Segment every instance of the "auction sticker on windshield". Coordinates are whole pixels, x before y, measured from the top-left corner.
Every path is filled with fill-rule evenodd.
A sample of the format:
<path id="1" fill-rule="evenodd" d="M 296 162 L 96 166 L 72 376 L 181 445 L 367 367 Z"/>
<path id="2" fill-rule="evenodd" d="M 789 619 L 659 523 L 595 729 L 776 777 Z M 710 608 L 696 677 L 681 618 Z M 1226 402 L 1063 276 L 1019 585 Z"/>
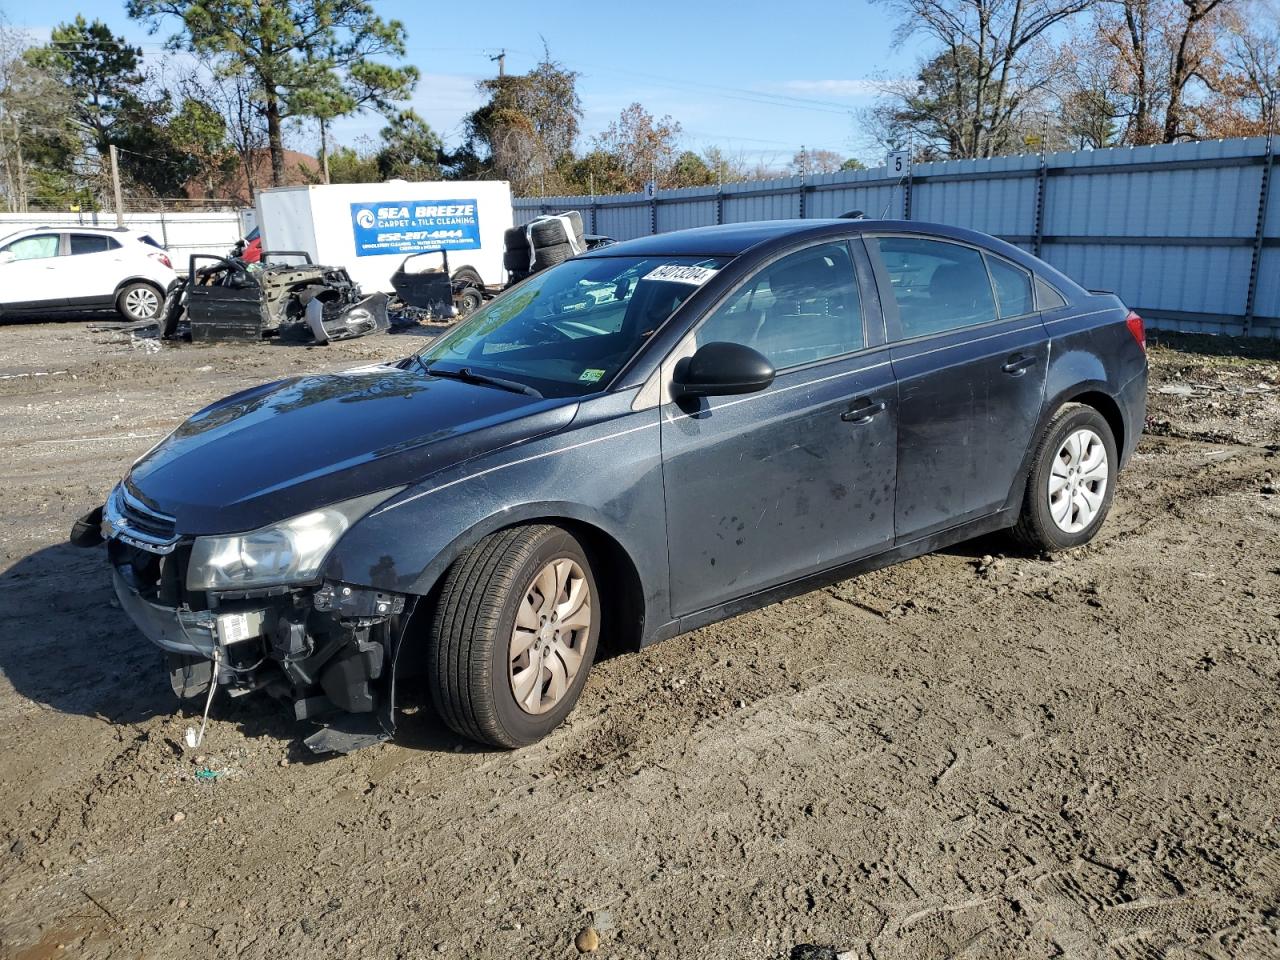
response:
<path id="1" fill-rule="evenodd" d="M 705 283 L 717 273 L 716 269 L 703 266 L 668 264 L 656 268 L 648 273 L 643 279 L 683 283 L 699 286 Z"/>

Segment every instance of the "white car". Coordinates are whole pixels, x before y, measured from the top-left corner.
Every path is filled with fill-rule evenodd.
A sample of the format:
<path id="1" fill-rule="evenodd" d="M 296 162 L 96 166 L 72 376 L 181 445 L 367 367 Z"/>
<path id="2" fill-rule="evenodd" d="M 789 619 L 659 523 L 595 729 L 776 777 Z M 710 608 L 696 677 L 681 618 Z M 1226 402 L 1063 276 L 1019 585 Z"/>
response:
<path id="1" fill-rule="evenodd" d="M 167 293 L 177 280 L 171 261 L 163 247 L 144 231 L 61 225 L 23 229 L 0 239 L 0 316 L 22 316 L 88 310 L 115 309 L 128 321 L 144 321 L 158 319 Z"/>

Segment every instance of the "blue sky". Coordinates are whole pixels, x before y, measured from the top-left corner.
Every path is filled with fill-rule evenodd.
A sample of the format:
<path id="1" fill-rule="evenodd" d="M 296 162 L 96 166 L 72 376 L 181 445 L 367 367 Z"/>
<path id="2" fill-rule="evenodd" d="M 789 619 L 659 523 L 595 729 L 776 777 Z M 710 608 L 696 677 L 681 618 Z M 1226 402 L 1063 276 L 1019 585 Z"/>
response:
<path id="1" fill-rule="evenodd" d="M 627 104 L 637 100 L 657 116 L 668 114 L 683 126 L 683 144 L 697 150 L 714 143 L 753 162 L 785 163 L 802 144 L 875 160 L 858 128 L 855 112 L 872 102 L 869 80 L 911 73 L 918 51 L 891 49 L 892 26 L 882 9 L 862 0 L 814 0 L 796 5 L 758 0 L 695 4 L 656 0 L 641 5 L 612 2 L 526 2 L 418 3 L 374 0 L 380 15 L 401 20 L 408 30 L 409 58 L 424 74 L 413 105 L 451 145 L 458 141 L 463 116 L 480 103 L 474 82 L 497 71 L 490 57 L 505 48 L 508 72 L 524 72 L 539 59 L 544 39 L 554 57 L 580 73 L 584 141 L 607 125 Z M 123 2 L 9 2 L 0 5 L 10 22 L 44 41 L 52 25 L 80 14 L 100 18 L 152 54 L 171 30 L 152 35 L 125 16 Z M 345 119 L 335 132 L 344 141 L 375 134 L 382 124 L 376 115 Z M 298 149 L 311 149 L 314 137 L 302 130 L 291 137 Z"/>

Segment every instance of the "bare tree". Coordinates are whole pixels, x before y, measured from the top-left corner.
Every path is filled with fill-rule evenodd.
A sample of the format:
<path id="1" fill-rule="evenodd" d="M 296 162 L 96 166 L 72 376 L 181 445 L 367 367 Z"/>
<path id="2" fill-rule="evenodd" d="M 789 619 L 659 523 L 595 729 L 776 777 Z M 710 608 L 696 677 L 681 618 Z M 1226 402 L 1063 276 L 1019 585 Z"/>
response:
<path id="1" fill-rule="evenodd" d="M 1233 93 L 1245 119 L 1256 124 L 1253 133 L 1267 133 L 1275 131 L 1277 124 L 1277 108 L 1280 103 L 1280 19 L 1275 8 L 1257 4 L 1231 18 L 1226 43 L 1225 60 Z"/>
<path id="2" fill-rule="evenodd" d="M 806 149 L 793 156 L 788 168 L 789 172 L 793 174 L 825 174 L 840 171 L 847 158 L 834 151 L 825 149 Z"/>
<path id="3" fill-rule="evenodd" d="M 1015 120 L 1030 91 L 1043 89 L 1049 81 L 1037 68 L 1053 62 L 1046 54 L 1047 34 L 1056 26 L 1088 9 L 1096 0 L 874 0 L 896 13 L 899 23 L 894 40 L 900 45 L 912 37 L 923 36 L 940 51 L 924 68 L 933 68 L 937 85 L 932 99 L 949 110 L 945 138 L 949 155 L 957 157 L 986 157 L 1006 150 L 1018 140 Z M 908 88 L 889 92 L 903 102 L 912 96 Z M 1222 2 L 1218 0 L 1195 0 L 1199 2 Z"/>
<path id="4" fill-rule="evenodd" d="M 65 89 L 46 73 L 36 68 L 27 53 L 32 46 L 32 39 L 22 31 L 15 29 L 0 14 L 0 187 L 4 193 L 4 204 L 9 211 L 25 211 L 37 192 L 43 174 L 51 163 L 61 168 L 74 160 L 78 143 L 70 118 L 73 112 Z"/>
<path id="5" fill-rule="evenodd" d="M 1164 142 L 1170 143 L 1191 132 L 1186 121 L 1186 98 L 1188 86 L 1194 79 L 1213 87 L 1210 72 L 1216 68 L 1220 54 L 1211 17 L 1230 0 L 1182 0 L 1173 32 L 1174 49 L 1169 77 L 1169 100 L 1166 110 L 1163 134 Z"/>

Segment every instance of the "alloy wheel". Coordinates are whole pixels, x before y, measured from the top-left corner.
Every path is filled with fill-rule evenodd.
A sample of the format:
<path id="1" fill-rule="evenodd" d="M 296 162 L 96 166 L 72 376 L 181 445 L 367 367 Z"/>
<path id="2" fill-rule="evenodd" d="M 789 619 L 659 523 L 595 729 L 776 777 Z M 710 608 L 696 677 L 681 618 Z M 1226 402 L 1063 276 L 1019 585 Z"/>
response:
<path id="1" fill-rule="evenodd" d="M 159 312 L 160 300 L 155 291 L 146 287 L 138 287 L 129 291 L 125 297 L 125 306 L 130 315 L 140 320 L 153 318 Z"/>
<path id="2" fill-rule="evenodd" d="M 547 563 L 526 588 L 520 602 L 509 646 L 509 679 L 516 702 L 525 713 L 541 715 L 554 708 L 571 688 L 580 668 L 590 633 L 592 610 L 589 581 L 578 563 L 568 558 L 560 558 Z"/>
<path id="3" fill-rule="evenodd" d="M 1055 524 L 1064 532 L 1075 533 L 1087 528 L 1094 520 L 1104 504 L 1109 476 L 1109 468 L 1106 447 L 1101 438 L 1092 429 L 1082 428 L 1069 433 L 1064 439 L 1055 455 L 1047 486 L 1049 512 Z"/>

